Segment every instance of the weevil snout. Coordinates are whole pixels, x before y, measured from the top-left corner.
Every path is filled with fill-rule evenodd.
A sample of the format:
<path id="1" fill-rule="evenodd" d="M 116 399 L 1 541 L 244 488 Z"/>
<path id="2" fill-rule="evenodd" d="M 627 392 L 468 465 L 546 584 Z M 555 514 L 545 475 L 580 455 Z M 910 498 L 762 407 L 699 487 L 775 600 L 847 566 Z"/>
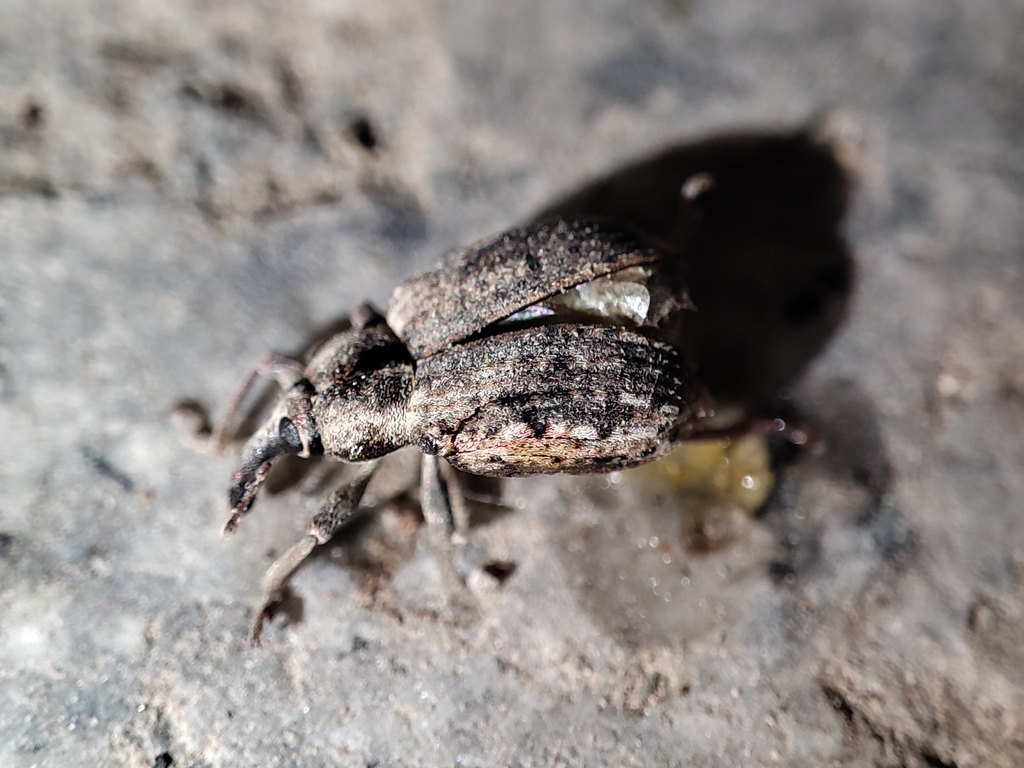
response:
<path id="1" fill-rule="evenodd" d="M 232 513 L 224 529 L 224 533 L 230 533 L 236 528 L 241 517 L 247 513 L 254 502 L 260 488 L 274 462 L 284 455 L 295 454 L 305 457 L 322 452 L 319 433 L 313 414 L 312 400 L 313 388 L 309 381 L 303 380 L 296 384 L 282 396 L 270 418 L 252 435 L 243 448 L 242 464 L 234 474 L 229 496 Z"/>

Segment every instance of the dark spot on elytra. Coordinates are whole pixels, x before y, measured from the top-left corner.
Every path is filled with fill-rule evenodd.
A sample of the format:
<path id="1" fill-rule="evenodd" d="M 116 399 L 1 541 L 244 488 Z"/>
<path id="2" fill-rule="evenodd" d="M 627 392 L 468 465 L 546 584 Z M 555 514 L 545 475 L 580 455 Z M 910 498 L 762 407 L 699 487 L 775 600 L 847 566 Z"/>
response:
<path id="1" fill-rule="evenodd" d="M 155 757 L 153 763 L 153 768 L 170 768 L 174 762 L 173 756 L 168 752 L 164 752 Z"/>
<path id="2" fill-rule="evenodd" d="M 614 410 L 615 423 L 624 423 L 636 421 L 638 416 L 638 408 L 631 404 L 619 402 L 615 405 Z M 671 391 L 675 392 L 678 388 L 678 386 Z"/>
<path id="3" fill-rule="evenodd" d="M 522 256 L 527 266 L 531 272 L 538 270 L 540 266 L 540 261 L 536 253 L 535 254 L 531 248 Z"/>
<path id="4" fill-rule="evenodd" d="M 547 370 L 553 379 L 557 378 L 560 379 L 565 377 L 563 376 L 573 370 L 573 366 L 572 362 L 568 357 L 555 355 L 544 359 Z"/>
<path id="5" fill-rule="evenodd" d="M 542 437 L 547 428 L 547 423 L 539 414 L 536 408 L 527 408 L 520 412 L 520 418 L 524 424 L 530 427 L 534 437 L 538 438 Z"/>

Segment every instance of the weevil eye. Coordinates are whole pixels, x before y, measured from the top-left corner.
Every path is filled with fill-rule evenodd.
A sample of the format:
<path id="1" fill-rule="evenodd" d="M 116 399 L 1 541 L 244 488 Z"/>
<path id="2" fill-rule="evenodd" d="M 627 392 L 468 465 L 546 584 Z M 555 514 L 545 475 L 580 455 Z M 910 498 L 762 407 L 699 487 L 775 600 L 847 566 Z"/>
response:
<path id="1" fill-rule="evenodd" d="M 302 450 L 302 445 L 298 430 L 289 418 L 285 417 L 280 420 L 278 427 L 278 434 L 281 440 L 291 448 L 297 451 Z"/>

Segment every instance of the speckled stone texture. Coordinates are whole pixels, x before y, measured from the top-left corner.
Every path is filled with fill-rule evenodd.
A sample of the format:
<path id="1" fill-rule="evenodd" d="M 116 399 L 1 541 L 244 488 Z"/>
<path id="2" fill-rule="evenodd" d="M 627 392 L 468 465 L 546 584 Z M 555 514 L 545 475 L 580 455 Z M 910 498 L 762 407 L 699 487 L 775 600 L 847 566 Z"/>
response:
<path id="1" fill-rule="evenodd" d="M 0 490 L 0 766 L 112 766 L 1016 766 L 1024 762 L 1024 5 L 1010 0 L 780 0 L 662 0 L 214 3 L 0 0 Z M 680 515 L 627 477 L 510 479 L 492 486 L 508 507 L 479 514 L 466 550 L 478 565 L 458 602 L 412 497 L 376 491 L 381 513 L 319 552 L 296 575 L 286 612 L 268 628 L 261 651 L 245 644 L 263 570 L 299 536 L 321 493 L 313 473 L 263 497 L 231 541 L 219 540 L 235 456 L 211 457 L 189 447 L 167 413 L 184 398 L 219 413 L 245 370 L 268 348 L 296 354 L 364 298 L 383 308 L 393 286 L 451 249 L 524 221 L 597 178 L 674 146 L 741 131 L 791 130 L 812 123 L 838 131 L 859 179 L 846 229 L 858 269 L 848 321 L 793 389 L 815 441 L 786 472 L 767 509 L 727 547 L 703 554 L 682 548 Z M 415 457 L 401 455 L 381 483 L 401 487 Z"/>

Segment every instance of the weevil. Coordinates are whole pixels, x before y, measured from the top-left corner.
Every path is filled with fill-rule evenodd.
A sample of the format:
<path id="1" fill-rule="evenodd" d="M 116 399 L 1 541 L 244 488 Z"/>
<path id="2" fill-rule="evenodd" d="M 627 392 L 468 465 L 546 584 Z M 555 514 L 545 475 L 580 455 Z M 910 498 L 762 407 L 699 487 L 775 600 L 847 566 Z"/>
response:
<path id="1" fill-rule="evenodd" d="M 609 472 L 653 461 L 680 441 L 699 435 L 713 412 L 709 395 L 676 349 L 659 339 L 661 327 L 678 312 L 692 309 L 685 288 L 666 266 L 667 252 L 633 231 L 610 222 L 557 220 L 508 231 L 442 258 L 437 266 L 401 284 L 392 294 L 386 316 L 363 304 L 351 314 L 351 327 L 328 340 L 306 364 L 269 354 L 243 385 L 228 411 L 234 412 L 258 373 L 274 377 L 284 391 L 268 420 L 248 439 L 230 489 L 231 513 L 224 530 L 230 534 L 252 506 L 273 464 L 284 455 L 323 456 L 363 464 L 355 479 L 333 492 L 309 522 L 307 534 L 270 567 L 265 579 L 266 600 L 253 626 L 252 642 L 258 644 L 262 626 L 291 572 L 353 516 L 381 457 L 410 444 L 422 451 L 421 499 L 425 521 L 451 533 L 456 526 L 449 500 L 458 490 L 440 458 L 459 471 L 488 476 Z"/>

